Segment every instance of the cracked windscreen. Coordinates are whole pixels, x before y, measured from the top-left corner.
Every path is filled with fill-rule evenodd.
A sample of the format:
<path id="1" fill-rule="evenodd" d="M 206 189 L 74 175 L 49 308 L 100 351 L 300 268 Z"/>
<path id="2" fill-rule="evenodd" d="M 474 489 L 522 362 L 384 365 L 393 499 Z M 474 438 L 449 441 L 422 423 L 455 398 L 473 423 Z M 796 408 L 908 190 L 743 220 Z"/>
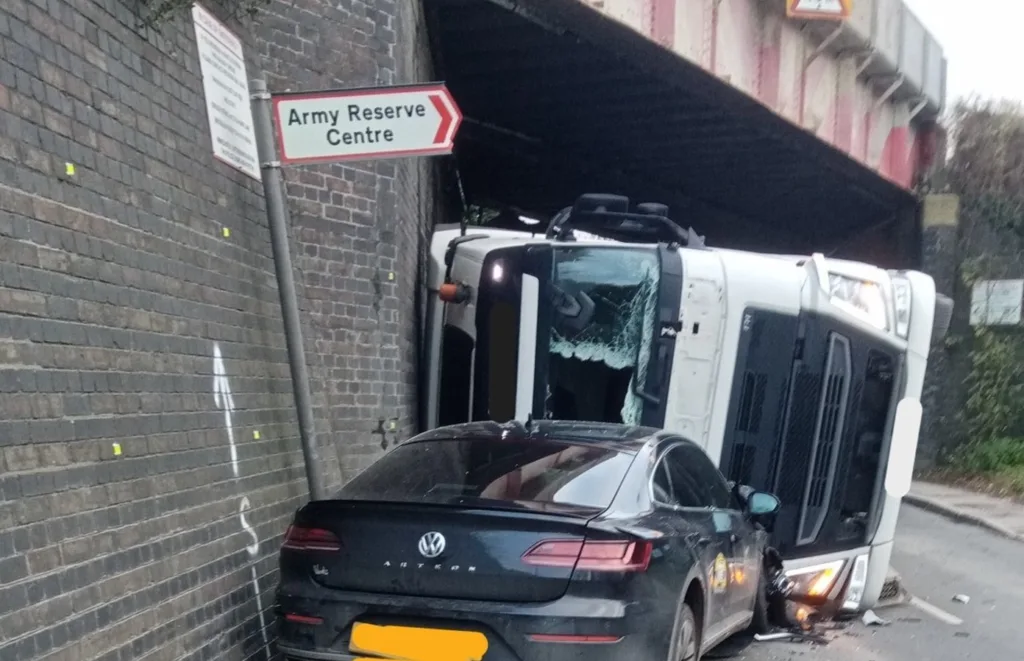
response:
<path id="1" fill-rule="evenodd" d="M 635 384 L 645 382 L 656 320 L 660 267 L 656 252 L 648 248 L 567 247 L 556 250 L 552 283 L 553 320 L 549 346 L 550 362 L 547 414 L 551 418 L 640 424 L 643 402 L 634 392 Z"/>

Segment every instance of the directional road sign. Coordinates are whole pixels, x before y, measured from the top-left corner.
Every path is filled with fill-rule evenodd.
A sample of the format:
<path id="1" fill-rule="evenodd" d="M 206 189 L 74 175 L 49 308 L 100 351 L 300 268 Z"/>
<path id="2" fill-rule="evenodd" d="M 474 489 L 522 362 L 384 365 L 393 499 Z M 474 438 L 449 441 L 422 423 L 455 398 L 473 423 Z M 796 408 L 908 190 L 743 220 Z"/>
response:
<path id="1" fill-rule="evenodd" d="M 850 17 L 853 0 L 787 0 L 787 14 L 790 18 L 844 20 Z"/>
<path id="2" fill-rule="evenodd" d="M 445 85 L 433 84 L 273 95 L 273 112 L 278 134 L 280 159 L 282 163 L 330 162 L 450 154 L 453 148 L 454 137 L 463 117 Z"/>

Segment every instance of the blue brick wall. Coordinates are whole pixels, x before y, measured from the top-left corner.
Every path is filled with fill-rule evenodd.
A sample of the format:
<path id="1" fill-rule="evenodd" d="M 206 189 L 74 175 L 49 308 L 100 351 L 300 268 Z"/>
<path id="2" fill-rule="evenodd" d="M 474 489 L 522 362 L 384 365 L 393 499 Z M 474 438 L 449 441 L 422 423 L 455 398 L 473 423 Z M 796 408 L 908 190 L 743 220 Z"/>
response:
<path id="1" fill-rule="evenodd" d="M 263 625 L 270 639 L 278 539 L 306 492 L 261 185 L 212 158 L 194 36 L 187 14 L 156 32 L 138 28 L 138 4 L 132 0 L 5 0 L 0 5 L 0 660 L 267 659 Z M 435 164 L 425 160 L 296 169 L 287 174 L 296 263 L 325 477 L 334 486 L 415 428 L 416 283 L 427 230 L 434 217 Z M 425 32 L 417 3 L 392 0 L 281 0 L 252 23 L 228 23 L 248 44 L 250 75 L 265 73 L 272 91 L 429 80 Z M 381 419 L 394 432 L 375 435 Z"/>

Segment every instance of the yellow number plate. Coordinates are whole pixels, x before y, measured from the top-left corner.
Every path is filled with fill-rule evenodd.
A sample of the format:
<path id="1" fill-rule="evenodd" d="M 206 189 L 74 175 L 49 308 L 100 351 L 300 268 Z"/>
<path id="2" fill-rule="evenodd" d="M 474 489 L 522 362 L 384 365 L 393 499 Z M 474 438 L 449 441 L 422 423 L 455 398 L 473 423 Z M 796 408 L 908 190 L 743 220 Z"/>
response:
<path id="1" fill-rule="evenodd" d="M 381 659 L 396 661 L 481 661 L 488 648 L 487 637 L 478 632 L 394 626 L 381 626 L 357 622 L 353 627 L 349 648 L 352 653 L 372 657 L 358 661 L 375 661 Z"/>

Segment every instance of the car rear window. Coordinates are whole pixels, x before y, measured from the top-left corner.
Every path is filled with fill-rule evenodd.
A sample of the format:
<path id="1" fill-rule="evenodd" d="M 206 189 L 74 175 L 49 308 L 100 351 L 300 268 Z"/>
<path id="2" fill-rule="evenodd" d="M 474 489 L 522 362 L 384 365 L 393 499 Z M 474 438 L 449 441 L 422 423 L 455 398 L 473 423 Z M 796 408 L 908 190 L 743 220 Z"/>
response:
<path id="1" fill-rule="evenodd" d="M 343 499 L 411 502 L 456 503 L 472 500 L 484 505 L 489 501 L 495 503 L 537 503 L 605 509 L 609 506 L 633 459 L 633 455 L 602 447 L 533 440 L 458 439 L 414 442 L 399 446 L 384 456 L 344 486 L 338 496 Z"/>

